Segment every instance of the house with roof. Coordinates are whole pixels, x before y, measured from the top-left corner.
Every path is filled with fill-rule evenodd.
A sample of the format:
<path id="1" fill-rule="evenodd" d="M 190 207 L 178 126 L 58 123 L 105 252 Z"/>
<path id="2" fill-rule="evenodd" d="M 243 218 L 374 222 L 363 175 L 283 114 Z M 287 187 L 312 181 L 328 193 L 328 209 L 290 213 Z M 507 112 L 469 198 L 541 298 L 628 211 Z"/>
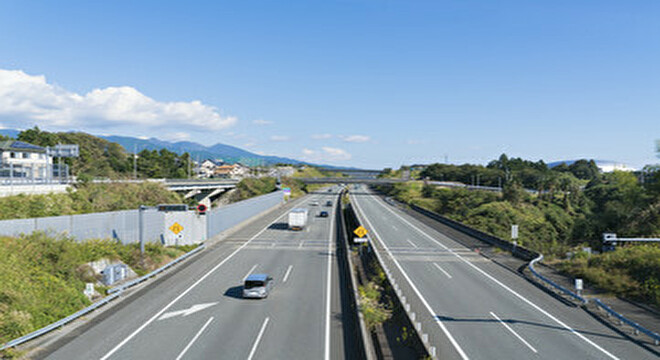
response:
<path id="1" fill-rule="evenodd" d="M 238 163 L 231 165 L 223 165 L 218 167 L 214 170 L 213 177 L 218 178 L 226 178 L 239 179 L 247 176 L 250 172 L 250 168 L 240 163 Z"/>
<path id="2" fill-rule="evenodd" d="M 7 140 L 5 141 L 0 141 L 0 177 L 5 178 L 41 181 L 51 180 L 53 172 L 53 163 L 52 156 L 49 155 L 48 149 L 43 147 L 16 140 Z"/>
<path id="3" fill-rule="evenodd" d="M 212 159 L 205 159 L 199 166 L 197 170 L 198 177 L 203 178 L 209 178 L 214 176 L 214 173 L 217 168 L 224 165 L 223 161 L 219 159 L 214 160 Z"/>

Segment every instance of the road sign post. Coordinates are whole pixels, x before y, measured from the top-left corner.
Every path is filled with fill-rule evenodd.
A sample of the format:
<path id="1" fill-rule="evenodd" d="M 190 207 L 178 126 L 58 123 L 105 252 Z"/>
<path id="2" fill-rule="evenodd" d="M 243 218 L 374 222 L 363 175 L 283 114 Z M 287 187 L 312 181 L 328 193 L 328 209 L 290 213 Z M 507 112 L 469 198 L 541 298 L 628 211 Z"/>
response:
<path id="1" fill-rule="evenodd" d="M 358 237 L 362 238 L 369 232 L 362 226 L 360 226 L 354 230 L 354 232 Z"/>
<path id="2" fill-rule="evenodd" d="M 519 226 L 517 225 L 512 225 L 511 228 L 511 237 L 513 240 L 518 239 L 519 231 Z"/>
<path id="3" fill-rule="evenodd" d="M 583 286 L 583 279 L 579 278 L 576 278 L 575 281 L 575 288 L 577 292 L 578 296 L 582 296 Z"/>
<path id="4" fill-rule="evenodd" d="M 144 252 L 144 219 L 144 212 L 147 208 L 148 207 L 143 205 L 139 207 L 139 237 L 140 247 L 141 257 L 143 256 Z"/>

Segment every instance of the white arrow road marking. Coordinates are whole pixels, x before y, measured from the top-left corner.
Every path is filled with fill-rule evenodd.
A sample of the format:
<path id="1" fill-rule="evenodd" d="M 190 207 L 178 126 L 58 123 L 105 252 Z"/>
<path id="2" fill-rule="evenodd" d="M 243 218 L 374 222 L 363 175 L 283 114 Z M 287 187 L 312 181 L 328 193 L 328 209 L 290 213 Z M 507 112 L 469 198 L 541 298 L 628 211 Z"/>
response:
<path id="1" fill-rule="evenodd" d="M 158 320 L 162 320 L 182 315 L 184 317 L 185 317 L 194 313 L 202 310 L 217 304 L 217 301 L 212 303 L 198 304 L 194 305 L 187 309 L 169 312 L 162 315 Z"/>

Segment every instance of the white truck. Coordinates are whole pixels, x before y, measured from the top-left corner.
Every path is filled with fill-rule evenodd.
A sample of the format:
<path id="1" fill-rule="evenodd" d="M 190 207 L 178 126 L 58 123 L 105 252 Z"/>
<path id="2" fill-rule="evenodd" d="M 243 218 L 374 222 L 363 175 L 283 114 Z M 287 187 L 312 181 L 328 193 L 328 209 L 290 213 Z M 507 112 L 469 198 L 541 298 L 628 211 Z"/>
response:
<path id="1" fill-rule="evenodd" d="M 288 216 L 288 225 L 289 229 L 294 230 L 303 230 L 307 224 L 308 216 L 308 209 L 304 208 L 296 208 L 291 210 Z"/>

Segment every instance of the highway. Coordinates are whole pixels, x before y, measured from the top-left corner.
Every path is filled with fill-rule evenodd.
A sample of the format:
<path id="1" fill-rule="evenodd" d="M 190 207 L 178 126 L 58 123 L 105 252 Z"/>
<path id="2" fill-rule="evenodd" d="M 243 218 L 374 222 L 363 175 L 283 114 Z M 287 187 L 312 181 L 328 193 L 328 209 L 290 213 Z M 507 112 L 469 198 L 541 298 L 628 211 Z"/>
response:
<path id="1" fill-rule="evenodd" d="M 500 266 L 425 225 L 369 192 L 365 186 L 351 190 L 351 200 L 362 224 L 369 230 L 372 243 L 382 257 L 393 264 L 390 269 L 402 284 L 401 288 L 409 290 L 407 296 L 416 298 L 418 320 L 422 324 L 424 331 L 432 334 L 431 339 L 447 339 L 443 344 L 435 344 L 444 359 L 658 359 L 654 354 L 603 325 L 579 308 L 566 305 L 534 286 L 517 274 Z"/>
<path id="2" fill-rule="evenodd" d="M 308 195 L 267 214 L 206 250 L 197 258 L 172 274 L 159 279 L 81 328 L 60 340 L 43 354 L 46 359 L 315 359 L 335 359 L 354 358 L 351 344 L 346 344 L 342 316 L 336 249 L 335 212 L 338 192 L 334 191 Z M 275 286 L 267 299 L 249 300 L 241 297 L 243 279 L 250 273 L 268 273 L 275 279 Z M 294 206 L 310 208 L 309 225 L 302 231 L 290 231 L 286 226 L 288 210 Z M 329 211 L 330 216 L 325 218 L 315 216 L 322 210 Z M 324 206 L 327 200 L 332 200 L 333 207 Z M 311 206 L 311 201 L 318 201 L 320 206 Z"/>

